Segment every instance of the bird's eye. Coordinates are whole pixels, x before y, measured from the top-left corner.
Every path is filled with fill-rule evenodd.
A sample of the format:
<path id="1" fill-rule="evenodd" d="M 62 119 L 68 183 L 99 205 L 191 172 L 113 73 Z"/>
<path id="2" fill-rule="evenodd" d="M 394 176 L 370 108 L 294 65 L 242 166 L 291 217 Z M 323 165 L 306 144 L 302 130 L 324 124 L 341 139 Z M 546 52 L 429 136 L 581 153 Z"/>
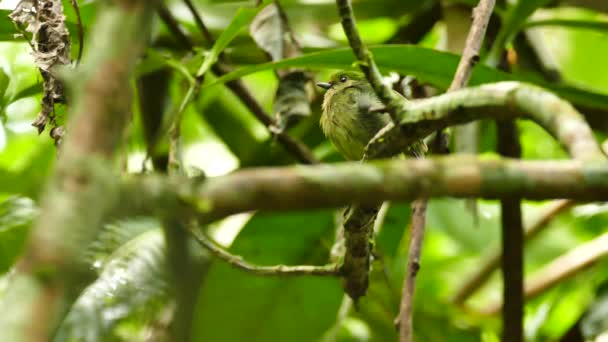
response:
<path id="1" fill-rule="evenodd" d="M 347 76 L 341 76 L 340 79 L 340 81 L 344 83 L 345 82 L 349 79 L 348 78 Z"/>

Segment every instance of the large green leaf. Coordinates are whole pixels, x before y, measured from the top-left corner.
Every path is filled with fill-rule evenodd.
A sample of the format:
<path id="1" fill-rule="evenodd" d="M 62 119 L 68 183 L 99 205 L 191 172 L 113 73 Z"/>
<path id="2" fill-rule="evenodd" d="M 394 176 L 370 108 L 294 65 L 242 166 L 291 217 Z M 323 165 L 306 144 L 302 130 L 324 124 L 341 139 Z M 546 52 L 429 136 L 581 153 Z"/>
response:
<path id="1" fill-rule="evenodd" d="M 259 342 L 276 341 L 305 342 L 316 341 L 334 322 L 343 293 L 337 278 L 303 277 L 287 278 L 283 277 L 273 278 L 255 276 L 233 268 L 218 260 L 212 266 L 199 295 L 195 317 L 193 339 L 197 341 L 220 341 L 225 342 L 238 341 Z M 327 262 L 329 248 L 334 230 L 334 217 L 332 211 L 317 211 L 309 213 L 268 214 L 262 213 L 256 214 L 247 224 L 234 242 L 230 251 L 250 261 L 261 264 L 323 264 Z"/>
<path id="2" fill-rule="evenodd" d="M 92 261 L 93 267 L 99 271 L 99 278 L 85 290 L 74 304 L 59 330 L 55 341 L 104 341 L 113 340 L 114 328 L 123 321 L 137 317 L 143 323 L 155 318 L 169 299 L 169 276 L 166 263 L 164 237 L 157 221 L 145 218 L 136 220 L 125 221 L 105 227 L 96 243 L 89 251 L 96 260 Z"/>
<path id="3" fill-rule="evenodd" d="M 437 87 L 445 89 L 449 86 L 460 57 L 457 55 L 411 45 L 379 45 L 370 48 L 379 67 L 384 71 L 394 71 L 415 76 L 421 80 Z M 263 70 L 293 67 L 302 67 L 320 69 L 348 69 L 352 67 L 355 60 L 351 50 L 348 47 L 307 54 L 300 57 L 274 62 L 240 68 L 220 78 L 215 82 L 208 84 L 205 88 Z M 551 90 L 563 98 L 575 104 L 593 108 L 608 110 L 608 96 L 568 86 L 559 86 L 517 75 L 510 74 L 482 65 L 477 65 L 474 69 L 470 84 L 474 85 L 509 80 L 532 82 Z"/>

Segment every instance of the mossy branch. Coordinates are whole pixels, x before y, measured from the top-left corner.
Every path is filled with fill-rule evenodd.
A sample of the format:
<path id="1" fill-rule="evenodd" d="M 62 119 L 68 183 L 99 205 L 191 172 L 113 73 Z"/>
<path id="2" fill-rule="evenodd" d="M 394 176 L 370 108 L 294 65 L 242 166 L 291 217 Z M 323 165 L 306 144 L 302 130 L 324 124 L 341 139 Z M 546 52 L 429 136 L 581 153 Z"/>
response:
<path id="1" fill-rule="evenodd" d="M 254 168 L 236 172 L 225 176 L 209 178 L 204 181 L 178 178 L 168 180 L 164 177 L 154 175 L 133 177 L 124 181 L 121 202 L 143 209 L 173 212 L 176 216 L 184 214 L 179 208 L 197 212 L 201 225 L 233 214 L 255 210 L 281 211 L 337 207 L 353 202 L 368 205 L 388 200 L 407 201 L 422 197 L 477 197 L 491 199 L 515 197 L 533 200 L 568 198 L 584 201 L 599 201 L 608 199 L 608 161 L 540 161 L 494 160 L 480 159 L 469 156 L 450 156 L 415 160 L 397 160 L 375 161 L 363 164 L 355 162 L 336 163 L 331 165 L 278 167 L 274 168 Z"/>
<path id="2" fill-rule="evenodd" d="M 595 140 L 591 129 L 582 116 L 571 104 L 548 91 L 536 86 L 519 82 L 507 81 L 468 88 L 448 93 L 435 97 L 411 102 L 407 107 L 407 113 L 400 115 L 398 128 L 390 124 L 378 133 L 367 146 L 367 155 L 371 157 L 390 156 L 412 143 L 439 129 L 481 119 L 509 119 L 524 118 L 532 120 L 541 126 L 559 142 L 573 158 L 588 160 L 592 159 L 601 160 L 605 158 Z"/>

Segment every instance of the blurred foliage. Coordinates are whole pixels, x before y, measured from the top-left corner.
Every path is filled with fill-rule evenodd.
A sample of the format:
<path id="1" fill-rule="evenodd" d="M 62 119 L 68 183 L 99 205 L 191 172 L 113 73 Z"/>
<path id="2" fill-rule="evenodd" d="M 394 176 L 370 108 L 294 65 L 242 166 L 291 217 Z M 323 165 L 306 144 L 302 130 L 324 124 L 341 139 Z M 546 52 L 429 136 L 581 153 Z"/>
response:
<path id="1" fill-rule="evenodd" d="M 217 57 L 233 65 L 234 71 L 223 77 L 206 72 L 200 96 L 186 109 L 181 123 L 185 170 L 201 169 L 209 176 L 221 175 L 242 167 L 282 165 L 295 161 L 223 82 L 240 77 L 270 116 L 279 81 L 274 69 L 309 68 L 318 80 L 325 80 L 332 69 L 352 67 L 353 57 L 347 46 L 333 0 L 281 0 L 304 55 L 271 63 L 246 30 L 257 11 L 242 8 L 253 2 L 194 0 L 213 37 L 221 38 L 212 50 L 181 0 L 166 2 L 195 46 L 194 52 L 184 50 L 161 21 L 157 21 L 149 49 L 136 69 L 140 77 L 162 69 L 169 73 L 167 86 L 158 88 L 167 100 L 159 102 L 166 114 L 175 111 L 199 70 L 206 71 Z M 377 234 L 369 294 L 355 306 L 344 299 L 338 280 L 329 278 L 263 278 L 247 274 L 200 254 L 203 276 L 198 298 L 191 298 L 196 308 L 192 333 L 196 341 L 397 341 L 393 320 L 397 314 L 407 254 L 407 238 L 410 215 L 409 203 L 391 203 Z M 173 306 L 159 222 L 149 218 L 127 218 L 107 223 L 87 255 L 98 277 L 78 298 L 60 329 L 55 341 L 135 341 L 151 339 L 169 328 Z M 481 201 L 478 225 L 458 199 L 433 199 L 428 207 L 427 233 L 417 287 L 415 322 L 417 341 L 499 341 L 500 320 L 476 313 L 500 299 L 500 278 L 498 271 L 469 302 L 469 311 L 449 304 L 448 299 L 499 242 L 499 208 L 496 201 Z M 0 99 L 0 294 L 23 247 L 57 152 L 46 132 L 38 136 L 30 125 L 40 108 L 41 78 L 29 53 L 30 49 L 6 16 L 16 1 L 0 1 Z M 561 76 L 556 82 L 541 71 L 530 67 L 523 52 L 510 75 L 483 65 L 476 66 L 471 84 L 520 79 L 546 87 L 583 109 L 608 115 L 608 68 L 604 67 L 608 53 L 607 15 L 588 8 L 560 7 L 561 1 L 509 1 L 497 11 L 496 27 L 492 27 L 499 51 L 512 42 L 528 22 L 558 19 L 564 24 L 537 25 L 527 29 L 542 35 L 542 46 L 534 46 L 539 58 L 553 62 Z M 323 264 L 328 261 L 335 234 L 336 214 L 331 210 L 277 214 L 255 213 L 247 220 L 229 218 L 215 224 L 210 231 L 234 253 L 258 264 Z M 418 45 L 390 45 L 386 42 L 412 22 L 415 14 L 437 2 L 433 0 L 353 0 L 361 36 L 370 44 L 382 71 L 412 75 L 441 91 L 449 85 L 459 57 L 439 51 L 445 46 L 445 27 L 441 21 L 434 23 Z M 591 340 L 606 333 L 606 264 L 605 260 L 528 302 L 524 312 L 527 341 L 557 341 L 572 328 Z M 608 230 L 608 207 L 603 204 L 586 204 L 557 216 L 540 236 L 526 244 L 526 271 L 529 275 L 560 255 Z M 129 172 L 141 172 L 147 150 L 149 108 L 134 104 L 134 119 L 121 154 Z M 324 140 L 318 126 L 321 95 L 317 92 L 311 102 L 312 113 L 287 131 L 308 145 L 320 159 L 329 162 L 341 160 L 331 145 Z M 527 121 L 518 122 L 524 159 L 567 159 L 563 149 L 541 128 Z M 493 122 L 483 122 L 480 152 L 493 158 L 496 138 Z M 86 39 L 101 1 L 79 1 Z M 77 19 L 70 0 L 64 0 L 65 12 L 73 43 L 73 57 L 77 51 Z M 539 214 L 544 203 L 524 202 L 523 212 L 526 223 Z M 597 126 L 597 139 L 606 137 L 605 125 Z M 455 1 L 470 7 L 477 1 Z M 160 144 L 166 143 L 165 131 L 160 133 Z M 167 121 L 161 114 L 158 125 Z"/>

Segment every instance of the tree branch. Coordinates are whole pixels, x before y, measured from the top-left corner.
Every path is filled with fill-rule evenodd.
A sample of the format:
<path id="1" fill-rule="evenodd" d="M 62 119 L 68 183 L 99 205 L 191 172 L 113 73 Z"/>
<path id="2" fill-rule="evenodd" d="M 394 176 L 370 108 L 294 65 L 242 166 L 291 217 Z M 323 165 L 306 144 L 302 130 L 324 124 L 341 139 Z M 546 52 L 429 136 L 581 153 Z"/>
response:
<path id="1" fill-rule="evenodd" d="M 32 232 L 24 253 L 15 269 L 15 274 L 6 291 L 2 305 L 3 312 L 14 312 L 14 303 L 19 303 L 20 315 L 0 318 L 0 329 L 4 339 L 12 341 L 49 341 L 64 314 L 91 277 L 91 270 L 82 260 L 82 248 L 92 242 L 107 211 L 114 206 L 119 193 L 116 177 L 112 173 L 112 160 L 128 121 L 131 108 L 130 79 L 133 68 L 144 48 L 144 39 L 151 25 L 151 20 L 156 1 L 132 0 L 127 5 L 119 0 L 100 11 L 88 45 L 90 53 L 86 54 L 86 60 L 74 76 L 69 78 L 68 83 L 74 91 L 74 99 L 68 133 L 52 180 L 42 205 L 41 214 Z"/>
<path id="2" fill-rule="evenodd" d="M 488 24 L 495 4 L 495 0 L 480 0 L 478 5 L 473 10 L 472 16 L 473 20 L 470 30 L 467 36 L 466 42 L 453 80 L 448 89 L 449 92 L 466 87 L 470 79 L 473 67 L 479 62 L 479 57 L 481 46 L 483 42 Z"/>
<path id="3" fill-rule="evenodd" d="M 403 290 L 400 306 L 399 314 L 396 320 L 399 329 L 400 341 L 413 341 L 413 318 L 414 298 L 416 285 L 415 281 L 420 267 L 420 260 L 424 238 L 426 219 L 426 213 L 428 200 L 424 198 L 415 201 L 412 205 L 412 216 L 410 232 L 410 240 L 408 254 L 408 260 L 406 268 L 406 277 L 404 281 Z"/>
<path id="4" fill-rule="evenodd" d="M 523 261 L 523 246 L 524 242 L 521 206 L 521 200 L 515 197 L 501 199 L 501 237 L 503 256 L 502 260 L 503 290 L 503 302 L 507 304 L 503 307 L 502 314 L 503 320 L 502 341 L 522 342 L 524 337 L 523 324 L 523 308 L 524 304 L 523 293 L 524 266 Z M 498 152 L 504 156 L 518 159 L 521 155 L 521 149 L 517 127 L 512 119 L 497 121 Z"/>
<path id="5" fill-rule="evenodd" d="M 413 313 L 415 286 L 415 280 L 420 267 L 420 262 L 426 219 L 426 212 L 428 201 L 424 199 L 419 199 L 413 203 L 413 210 L 407 268 L 399 314 L 399 321 L 400 341 L 405 342 L 413 341 Z M 473 23 L 468 34 L 465 46 L 455 74 L 448 91 L 452 92 L 468 85 L 473 66 L 479 61 L 479 53 L 485 34 L 488 23 L 494 7 L 494 0 L 481 0 L 478 5 L 473 11 Z M 436 153 L 444 154 L 448 152 L 449 137 L 440 128 L 436 135 L 436 140 L 432 149 Z"/>
<path id="6" fill-rule="evenodd" d="M 341 273 L 339 265 L 335 264 L 320 266 L 299 265 L 295 266 L 278 265 L 274 266 L 263 266 L 252 264 L 244 260 L 241 256 L 232 254 L 219 246 L 198 229 L 192 227 L 189 231 L 198 243 L 216 257 L 222 261 L 227 263 L 233 267 L 258 276 L 304 276 L 308 275 L 321 276 L 339 276 Z"/>
<path id="7" fill-rule="evenodd" d="M 499 266 L 502 258 L 502 254 L 500 249 L 495 249 L 483 257 L 484 262 L 481 266 L 477 268 L 476 272 L 467 279 L 458 289 L 450 301 L 457 305 L 461 305 L 480 288 L 485 284 L 492 274 Z M 527 226 L 525 230 L 524 239 L 527 241 L 531 240 L 547 227 L 554 218 L 561 213 L 571 208 L 576 202 L 569 200 L 559 200 L 550 203 L 535 221 Z"/>
<path id="8" fill-rule="evenodd" d="M 608 161 L 546 161 L 482 160 L 468 156 L 451 156 L 414 160 L 390 160 L 365 163 L 349 162 L 315 166 L 298 166 L 274 168 L 252 168 L 220 177 L 209 178 L 204 181 L 177 178 L 168 181 L 155 175 L 136 177 L 125 180 L 121 201 L 137 208 L 155 208 L 161 211 L 181 215 L 179 208 L 194 208 L 203 224 L 234 214 L 254 210 L 284 211 L 288 210 L 336 207 L 355 202 L 364 205 L 372 205 L 388 200 L 402 201 L 415 199 L 447 196 L 464 198 L 475 197 L 492 199 L 514 197 L 533 200 L 567 198 L 585 201 L 598 201 L 608 199 Z"/>
<path id="9" fill-rule="evenodd" d="M 357 28 L 350 0 L 336 0 L 337 5 L 343 29 L 348 39 L 350 45 L 359 63 L 360 68 L 372 86 L 377 95 L 386 107 L 394 122 L 398 122 L 399 117 L 398 113 L 403 111 L 403 107 L 407 105 L 408 101 L 392 90 L 390 86 L 384 83 L 380 72 L 374 61 L 371 53 L 362 41 Z"/>
<path id="10" fill-rule="evenodd" d="M 568 102 L 539 87 L 522 83 L 507 81 L 463 89 L 431 98 L 411 102 L 405 115 L 399 117 L 399 130 L 391 123 L 381 130 L 367 146 L 367 155 L 372 157 L 391 155 L 436 130 L 450 126 L 485 118 L 504 119 L 527 118 L 537 123 L 556 139 L 575 159 L 592 159 L 601 160 L 605 158 L 598 146 L 591 130 L 581 114 Z"/>

